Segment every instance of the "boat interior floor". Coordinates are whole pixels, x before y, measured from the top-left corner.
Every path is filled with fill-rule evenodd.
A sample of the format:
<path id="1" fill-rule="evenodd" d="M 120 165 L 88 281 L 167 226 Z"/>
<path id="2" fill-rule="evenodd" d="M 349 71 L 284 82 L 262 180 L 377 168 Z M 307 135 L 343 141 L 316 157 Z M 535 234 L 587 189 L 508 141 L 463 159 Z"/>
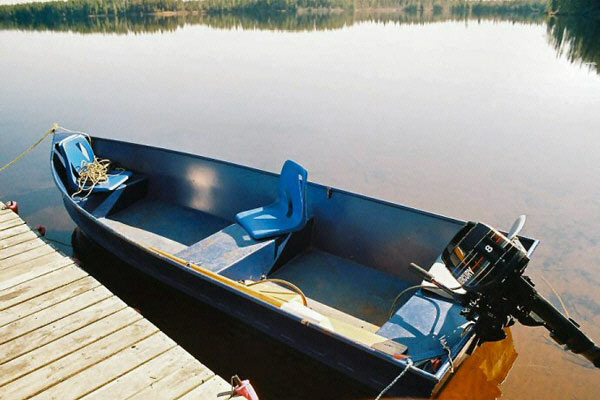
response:
<path id="1" fill-rule="evenodd" d="M 100 219 L 105 224 L 127 237 L 148 246 L 152 246 L 174 254 L 228 226 L 231 222 L 203 212 L 148 198 L 144 198 L 134 203 L 121 211 Z M 172 221 L 177 221 L 176 225 Z"/>
<path id="2" fill-rule="evenodd" d="M 322 314 L 331 314 L 331 310 L 335 310 L 377 326 L 382 326 L 389 318 L 389 310 L 396 296 L 409 285 L 406 281 L 361 264 L 314 248 L 310 248 L 297 256 L 268 277 L 282 279 L 292 283 L 299 287 L 309 299 L 312 299 L 317 308 L 331 308 Z"/>
<path id="3" fill-rule="evenodd" d="M 355 317 L 349 314 L 307 297 L 307 307 L 326 317 L 334 319 L 355 327 L 365 330 L 372 333 L 376 333 L 381 327 Z M 258 282 L 252 286 L 262 293 L 270 296 L 287 303 L 292 302 L 302 303 L 302 298 L 294 291 L 277 283 L 268 281 Z M 248 283 L 253 281 L 245 281 Z"/>
<path id="4" fill-rule="evenodd" d="M 196 263 L 232 279 L 258 279 L 261 273 L 245 274 L 252 269 L 243 265 L 244 261 L 268 265 L 269 261 L 256 258 L 252 260 L 251 255 L 270 257 L 269 242 L 243 241 L 247 234 L 240 226 L 229 221 L 206 213 L 150 198 L 143 198 L 121 210 L 99 220 L 129 239 L 146 246 L 154 247 Z M 264 271 L 269 277 L 285 280 L 299 287 L 307 297 L 309 308 L 323 315 L 372 332 L 376 331 L 390 319 L 388 313 L 395 297 L 410 284 L 401 279 L 356 262 L 309 246 L 271 273 Z"/>

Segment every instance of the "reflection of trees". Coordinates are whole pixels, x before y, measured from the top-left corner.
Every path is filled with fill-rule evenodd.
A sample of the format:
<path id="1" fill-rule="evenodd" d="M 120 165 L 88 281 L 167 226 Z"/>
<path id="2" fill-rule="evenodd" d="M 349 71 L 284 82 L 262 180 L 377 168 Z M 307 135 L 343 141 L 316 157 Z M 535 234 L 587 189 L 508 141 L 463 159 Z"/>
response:
<path id="1" fill-rule="evenodd" d="M 591 16 L 578 18 L 571 16 L 584 11 L 588 14 L 600 13 L 600 7 L 593 12 L 587 4 L 600 6 L 600 0 L 550 0 L 549 9 L 561 11 L 554 17 L 546 18 L 546 2 L 538 0 L 519 2 L 473 2 L 429 0 L 353 0 L 352 8 L 316 9 L 297 8 L 294 12 L 273 11 L 251 5 L 262 4 L 267 0 L 238 1 L 245 6 L 244 11 L 222 7 L 217 12 L 217 5 L 226 2 L 232 5 L 232 0 L 206 0 L 204 7 L 212 4 L 212 11 L 203 13 L 197 12 L 200 2 L 183 2 L 179 0 L 130 0 L 127 4 L 120 0 L 72 0 L 68 2 L 35 4 L 24 6 L 0 6 L 0 29 L 67 31 L 82 33 L 112 33 L 116 34 L 166 32 L 175 30 L 187 24 L 201 24 L 220 29 L 230 29 L 234 28 L 297 31 L 338 29 L 363 21 L 404 24 L 425 24 L 433 22 L 483 20 L 529 23 L 542 23 L 547 20 L 550 41 L 557 51 L 565 54 L 571 62 L 590 63 L 600 74 L 600 18 Z M 277 0 L 281 7 L 299 4 L 349 4 L 349 0 Z M 114 4 L 136 6 L 134 13 L 126 13 L 127 8 L 114 8 L 112 12 L 89 4 Z M 145 11 L 181 9 L 185 12 L 169 16 L 162 14 L 149 14 Z M 103 11 L 103 15 L 90 16 L 90 11 Z M 69 4 L 77 4 L 79 8 L 69 10 Z"/>
<path id="2" fill-rule="evenodd" d="M 550 0 L 549 5 L 550 13 L 559 17 L 548 20 L 548 32 L 552 43 L 557 52 L 566 54 L 570 62 L 590 63 L 588 64 L 600 74 L 600 0 Z"/>
<path id="3" fill-rule="evenodd" d="M 597 0 L 549 0 L 549 4 L 548 7 L 550 12 L 555 15 L 588 16 L 600 16 L 600 2 Z"/>
<path id="4" fill-rule="evenodd" d="M 118 34 L 139 33 L 155 33 L 173 31 L 183 26 L 187 23 L 193 23 L 192 19 L 177 17 L 127 16 L 129 17 L 123 18 L 115 17 L 111 18 L 105 17 L 96 17 L 75 19 L 67 20 L 33 21 L 26 23 L 21 23 L 9 21 L 0 21 L 0 29 L 12 29 L 42 31 L 64 31 L 80 33 L 114 33 Z"/>
<path id="5" fill-rule="evenodd" d="M 566 17 L 564 18 L 553 18 L 548 21 L 548 30 L 551 42 L 558 53 L 565 53 L 571 62 L 589 63 L 591 67 L 600 73 L 600 19 Z"/>
<path id="6" fill-rule="evenodd" d="M 243 8 L 227 8 L 220 3 L 234 4 L 231 0 L 207 0 L 201 3 L 210 11 L 198 13 L 199 2 L 189 1 L 184 6 L 180 0 L 144 0 L 144 9 L 133 7 L 140 2 L 130 2 L 135 12 L 128 12 L 119 0 L 110 0 L 101 7 L 87 4 L 97 4 L 96 0 L 72 0 L 64 3 L 38 3 L 14 6 L 0 6 L 0 29 L 52 30 L 85 33 L 102 33 L 157 32 L 174 30 L 186 24 L 204 24 L 212 27 L 228 29 L 238 27 L 249 29 L 302 30 L 336 29 L 365 21 L 406 24 L 420 24 L 445 21 L 461 21 L 469 19 L 520 22 L 541 22 L 544 18 L 543 0 L 535 0 L 523 3 L 490 3 L 472 4 L 455 1 L 440 3 L 435 0 L 332 0 L 288 0 L 278 3 L 291 5 L 302 4 L 352 4 L 352 8 L 299 8 L 291 12 L 283 12 L 271 9 L 266 10 L 253 5 L 263 4 L 264 0 L 239 1 Z M 180 10 L 174 15 L 166 16 L 165 10 Z M 120 8 L 106 8 L 112 2 L 120 4 Z M 160 13 L 156 14 L 147 13 L 155 9 Z"/>
<path id="7" fill-rule="evenodd" d="M 529 0 L 483 1 L 473 2 L 465 0 L 185 0 L 74 0 L 56 1 L 46 2 L 34 2 L 9 5 L 0 5 L 0 21 L 17 23 L 25 25 L 39 23 L 56 24 L 60 21 L 80 21 L 93 16 L 129 18 L 168 13 L 181 15 L 186 14 L 244 14 L 263 17 L 268 15 L 277 18 L 277 14 L 294 15 L 305 12 L 327 14 L 365 10 L 382 10 L 398 12 L 413 16 L 422 16 L 426 14 L 476 16 L 520 16 L 547 13 L 547 0 Z"/>

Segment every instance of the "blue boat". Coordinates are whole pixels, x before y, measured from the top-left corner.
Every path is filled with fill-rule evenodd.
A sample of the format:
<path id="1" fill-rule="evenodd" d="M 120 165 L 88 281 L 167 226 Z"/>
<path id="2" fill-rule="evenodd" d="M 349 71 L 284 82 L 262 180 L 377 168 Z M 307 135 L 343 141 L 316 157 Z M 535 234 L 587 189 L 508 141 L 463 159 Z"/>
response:
<path id="1" fill-rule="evenodd" d="M 443 249 L 466 222 L 307 181 L 308 173 L 301 165 L 287 160 L 280 175 L 209 158 L 132 143 L 79 135 L 56 134 L 52 144 L 51 169 L 69 215 L 90 238 L 134 267 L 253 326 L 276 339 L 377 390 L 385 388 L 406 368 L 405 374 L 387 393 L 408 396 L 428 396 L 436 393 L 475 346 L 473 325 L 461 315 L 461 305 L 411 271 L 409 264 L 417 262 L 449 287 L 459 286 L 440 259 Z M 107 173 L 100 182 L 81 182 L 84 169 L 97 158 L 111 159 L 111 165 L 103 164 Z M 519 237 L 529 256 L 537 248 L 537 240 Z"/>

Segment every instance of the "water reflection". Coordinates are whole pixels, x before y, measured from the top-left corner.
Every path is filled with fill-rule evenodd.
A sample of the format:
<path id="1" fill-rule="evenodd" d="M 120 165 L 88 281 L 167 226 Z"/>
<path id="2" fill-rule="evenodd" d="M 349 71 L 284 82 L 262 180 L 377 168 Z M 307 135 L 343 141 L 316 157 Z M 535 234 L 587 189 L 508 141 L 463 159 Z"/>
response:
<path id="1" fill-rule="evenodd" d="M 471 398 L 476 398 L 482 400 L 490 400 L 499 398 L 502 393 L 500 389 L 500 384 L 504 381 L 512 367 L 518 355 L 515 349 L 511 331 L 507 328 L 507 338 L 499 342 L 488 342 L 477 348 L 473 354 L 468 358 L 464 362 L 454 376 L 443 389 L 438 398 L 441 400 L 449 400 Z"/>
<path id="2" fill-rule="evenodd" d="M 460 5 L 455 5 L 450 7 L 425 9 L 416 7 L 406 7 L 400 10 L 380 9 L 364 9 L 360 10 L 316 13 L 301 12 L 292 14 L 286 13 L 216 13 L 204 15 L 176 15 L 170 16 L 148 15 L 131 15 L 124 17 L 98 17 L 67 19 L 44 18 L 20 21 L 0 20 L 0 29 L 11 29 L 41 31 L 66 31 L 84 34 L 93 33 L 116 34 L 159 33 L 171 32 L 188 25 L 203 25 L 219 29 L 299 31 L 330 30 L 340 29 L 362 22 L 372 22 L 402 24 L 426 24 L 440 22 L 452 22 L 477 23 L 484 21 L 503 21 L 538 24 L 546 23 L 549 41 L 559 54 L 565 53 L 571 62 L 586 65 L 600 73 L 600 19 L 585 17 L 578 18 L 568 17 L 548 17 L 536 9 L 510 9 L 466 8 Z"/>
<path id="3" fill-rule="evenodd" d="M 548 23 L 548 31 L 554 48 L 560 53 L 565 53 L 571 62 L 587 64 L 600 74 L 600 19 L 596 19 L 584 17 L 582 18 L 552 18 Z"/>
<path id="4" fill-rule="evenodd" d="M 0 21 L 0 29 L 12 29 L 42 31 L 65 31 L 79 33 L 110 33 L 119 34 L 142 33 L 158 33 L 174 31 L 186 25 L 205 25 L 212 28 L 225 29 L 300 31 L 328 30 L 339 29 L 362 22 L 375 22 L 405 24 L 424 24 L 436 22 L 502 21 L 533 23 L 542 23 L 545 15 L 537 13 L 464 13 L 464 10 L 456 8 L 444 13 L 429 12 L 425 13 L 418 12 L 368 9 L 351 12 L 344 11 L 336 12 L 290 14 L 286 13 L 273 14 L 269 13 L 218 13 L 203 15 L 175 15 L 171 16 L 149 15 L 131 15 L 124 17 L 98 17 L 67 19 L 42 19 L 18 21 Z"/>

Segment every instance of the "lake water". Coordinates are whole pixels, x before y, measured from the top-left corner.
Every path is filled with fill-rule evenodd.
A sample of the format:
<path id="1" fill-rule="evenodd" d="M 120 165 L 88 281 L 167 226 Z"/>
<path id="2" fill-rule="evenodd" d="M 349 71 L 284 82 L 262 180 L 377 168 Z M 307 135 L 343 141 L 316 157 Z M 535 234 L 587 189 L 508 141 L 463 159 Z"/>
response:
<path id="1" fill-rule="evenodd" d="M 0 30 L 0 164 L 6 163 L 42 135 L 54 122 L 91 134 L 192 152 L 277 172 L 285 159 L 292 158 L 306 166 L 311 180 L 376 197 L 464 219 L 481 220 L 506 230 L 519 213 L 530 216 L 524 233 L 542 241 L 528 269 L 541 292 L 558 307 L 559 303 L 543 276 L 560 295 L 571 315 L 596 342 L 600 342 L 600 115 L 600 76 L 598 67 L 569 54 L 568 47 L 558 52 L 545 22 L 472 20 L 409 24 L 370 22 L 343 23 L 329 30 L 268 30 L 196 24 L 156 33 L 115 34 L 17 30 Z M 558 348 L 543 329 L 516 327 L 512 331 L 517 356 L 508 377 L 498 388 L 505 398 L 595 398 L 600 391 L 599 375 L 581 359 Z M 74 226 L 64 210 L 49 173 L 47 142 L 16 166 L 0 174 L 0 200 L 18 199 L 23 215 L 30 225 L 47 225 L 49 238 L 68 243 Z M 301 391 L 307 381 L 292 372 L 287 380 L 275 379 L 265 393 L 280 393 L 289 385 Z M 317 385 L 328 386 L 326 375 Z M 340 394 L 351 399 L 352 390 Z"/>

